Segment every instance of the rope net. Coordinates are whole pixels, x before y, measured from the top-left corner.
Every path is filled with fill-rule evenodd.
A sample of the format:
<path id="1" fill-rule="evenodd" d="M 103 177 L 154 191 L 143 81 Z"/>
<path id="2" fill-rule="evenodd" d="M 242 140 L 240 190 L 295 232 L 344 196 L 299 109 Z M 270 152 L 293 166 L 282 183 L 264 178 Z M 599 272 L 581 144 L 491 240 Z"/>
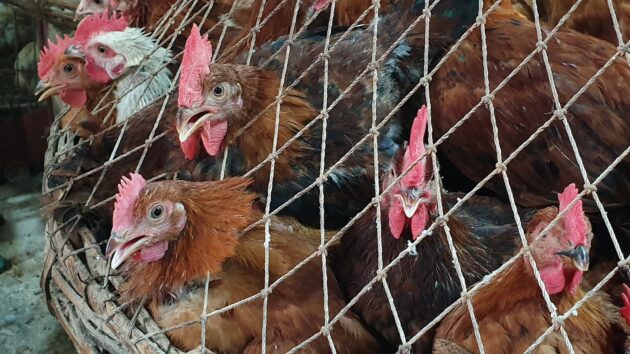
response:
<path id="1" fill-rule="evenodd" d="M 536 0 L 532 2 L 537 46 L 495 87 L 491 87 L 488 54 L 486 20 L 502 5 L 500 0 L 485 5 L 479 0 L 477 19 L 445 52 L 436 63 L 430 63 L 432 10 L 443 0 L 427 1 L 422 12 L 383 53 L 377 45 L 385 29 L 378 20 L 372 23 L 372 46 L 369 64 L 335 97 L 329 97 L 329 70 L 336 70 L 328 63 L 345 38 L 370 18 L 382 18 L 380 0 L 374 0 L 353 23 L 336 36 L 335 19 L 336 0 L 330 3 L 329 17 L 325 18 L 321 9 L 299 21 L 301 2 L 283 0 L 264 14 L 266 0 L 260 2 L 254 27 L 231 46 L 226 45 L 234 18 L 239 13 L 239 0 L 227 7 L 217 1 L 176 0 L 150 33 L 156 44 L 143 61 L 160 48 L 172 50 L 185 31 L 195 23 L 217 40 L 213 44 L 213 62 L 232 57 L 239 48 L 246 48 L 240 58 L 244 64 L 252 64 L 260 29 L 274 21 L 274 16 L 288 8 L 292 13 L 291 23 L 287 23 L 287 38 L 270 57 L 254 64 L 262 68 L 280 64 L 280 83 L 276 99 L 247 123 L 236 135 L 242 135 L 269 111 L 276 112 L 272 152 L 243 176 L 253 176 L 269 168 L 263 217 L 246 228 L 244 233 L 262 224 L 265 231 L 264 287 L 256 294 L 218 309 L 208 310 L 210 274 L 204 279 L 204 308 L 198 319 L 162 329 L 156 325 L 142 303 L 120 303 L 113 289 L 118 289 L 124 280 L 113 273 L 101 250 L 106 241 L 98 241 L 85 217 L 114 202 L 115 191 L 101 190 L 108 172 L 131 158 L 135 160 L 135 169 L 127 171 L 139 173 L 147 161 L 148 153 L 153 144 L 167 137 L 168 131 L 158 132 L 176 92 L 182 68 L 176 70 L 169 90 L 152 106 L 159 107 L 151 132 L 132 147 L 123 145 L 133 118 L 115 124 L 114 107 L 134 89 L 114 96 L 114 85 L 105 91 L 92 113 L 108 112 L 104 120 L 110 124 L 101 134 L 118 131 L 118 136 L 107 161 L 97 166 L 80 166 L 81 172 L 51 188 L 45 180 L 44 193 L 63 205 L 82 181 L 94 181 L 89 194 L 81 203 L 81 212 L 50 218 L 47 229 L 48 247 L 42 281 L 50 304 L 61 321 L 74 328 L 82 328 L 91 334 L 73 333 L 75 344 L 94 351 L 125 352 L 179 352 L 165 337 L 169 332 L 202 323 L 199 347 L 190 352 L 213 352 L 206 345 L 208 319 L 224 314 L 246 304 L 258 301 L 262 303 L 261 353 L 275 352 L 267 343 L 269 295 L 282 283 L 314 259 L 321 262 L 323 295 L 321 328 L 288 352 L 304 350 L 315 340 L 325 338 L 332 353 L 338 352 L 331 331 L 362 297 L 378 284 L 382 286 L 400 338 L 399 352 L 411 352 L 414 344 L 429 333 L 458 306 L 466 306 L 471 321 L 478 352 L 483 353 L 485 339 L 480 331 L 472 298 L 516 262 L 523 259 L 530 264 L 551 319 L 547 329 L 524 352 L 535 352 L 550 334 L 559 331 L 569 354 L 575 352 L 570 334 L 565 330 L 565 321 L 580 314 L 580 308 L 609 282 L 628 262 L 597 189 L 601 182 L 624 162 L 630 152 L 630 144 L 598 175 L 589 174 L 582 159 L 567 111 L 619 60 L 630 60 L 630 43 L 623 36 L 613 1 L 606 2 L 618 44 L 617 50 L 563 103 L 551 64 L 549 46 L 584 0 L 577 0 L 550 30 L 542 25 Z M 578 196 L 540 232 L 534 243 L 546 236 L 570 209 L 585 197 L 593 198 L 608 235 L 599 232 L 594 238 L 610 238 L 619 263 L 568 310 L 561 314 L 550 297 L 532 254 L 532 243 L 527 240 L 523 217 L 510 181 L 509 164 L 538 137 L 556 126 L 559 121 L 569 141 L 583 181 L 573 181 L 584 186 Z M 444 143 L 476 113 L 485 108 L 492 128 L 497 164 L 451 207 L 444 205 L 441 184 L 436 182 L 434 191 L 437 200 L 436 217 L 415 240 L 409 240 L 405 249 L 389 262 L 383 259 L 383 238 L 392 236 L 381 232 L 384 197 L 419 163 L 430 161 L 435 181 L 442 180 L 438 154 Z M 520 241 L 520 251 L 475 284 L 467 283 L 448 220 L 494 178 L 501 178 Z M 418 246 L 441 229 L 445 233 L 452 264 L 462 291 L 460 297 L 416 333 L 405 333 L 388 279 L 391 270 L 405 258 L 415 257 Z M 432 79 L 474 32 L 480 32 L 483 66 L 483 98 L 443 135 L 437 135 L 431 107 L 438 104 L 440 98 L 431 95 Z M 546 75 L 553 99 L 549 118 L 507 156 L 502 150 L 502 139 L 508 138 L 499 129 L 495 107 L 496 96 L 533 60 L 538 60 Z M 378 266 L 370 281 L 336 313 L 331 313 L 329 305 L 328 252 L 369 210 L 374 210 Z M 274 280 L 269 271 L 273 216 L 280 214 L 311 190 L 319 191 L 319 248 L 289 271 Z M 423 92 L 429 117 L 426 150 L 385 187 L 379 161 L 379 145 L 386 125 L 412 99 Z M 332 232 L 326 229 L 324 184 L 359 149 L 371 145 L 374 198 L 344 226 Z M 271 206 L 277 158 L 317 123 L 322 125 L 319 176 L 304 189 L 276 207 Z M 380 71 L 411 29 L 424 22 L 424 62 L 422 76 L 390 112 L 378 112 Z M 334 163 L 327 163 L 327 130 L 331 112 L 356 86 L 371 86 L 371 125 L 368 132 Z M 292 137 L 280 144 L 278 136 L 283 102 L 294 88 L 317 67 L 323 67 L 323 93 L 320 112 Z M 324 49 L 314 62 L 292 80 L 287 73 L 294 43 L 318 19 L 325 21 Z M 47 176 L 77 151 L 97 143 L 98 137 L 77 140 L 69 125 L 60 129 L 61 114 L 53 124 L 49 140 Z M 137 85 L 154 80 L 161 69 L 179 63 L 184 52 L 177 52 L 149 75 L 142 75 Z M 226 148 L 221 159 L 220 180 L 229 176 L 230 149 Z M 176 171 L 164 171 L 147 181 L 178 178 Z M 140 77 L 140 66 L 128 75 Z M 80 243 L 70 236 L 80 234 Z M 214 25 L 207 26 L 209 19 L 216 19 Z M 219 16 L 218 10 L 228 10 Z"/>

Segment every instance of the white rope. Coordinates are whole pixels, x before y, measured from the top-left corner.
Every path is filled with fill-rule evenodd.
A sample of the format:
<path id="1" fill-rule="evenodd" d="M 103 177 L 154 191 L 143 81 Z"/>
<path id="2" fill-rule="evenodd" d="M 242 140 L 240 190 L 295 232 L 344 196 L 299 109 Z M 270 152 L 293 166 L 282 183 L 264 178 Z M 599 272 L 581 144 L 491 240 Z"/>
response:
<path id="1" fill-rule="evenodd" d="M 563 107 L 560 103 L 547 53 L 546 44 L 580 4 L 582 0 L 578 0 L 543 40 L 536 2 L 533 2 L 538 45 L 494 90 L 490 90 L 488 69 L 485 19 L 502 1 L 497 0 L 485 14 L 480 0 L 479 16 L 475 24 L 454 44 L 429 73 L 428 64 L 430 11 L 439 1 L 425 5 L 424 12 L 381 57 L 377 59 L 379 0 L 373 0 L 374 19 L 371 64 L 328 106 L 329 57 L 341 39 L 329 46 L 336 0 L 331 5 L 331 15 L 329 19 L 324 52 L 291 86 L 295 84 L 322 59 L 324 66 L 323 110 L 307 126 L 282 146 L 277 147 L 281 103 L 288 90 L 284 87 L 291 47 L 287 43 L 278 96 L 275 101 L 276 117 L 272 150 L 268 157 L 250 172 L 260 168 L 267 162 L 271 164 L 264 217 L 255 225 L 265 222 L 265 286 L 261 292 L 223 308 L 207 313 L 208 293 L 210 277 L 206 277 L 203 312 L 198 321 L 191 321 L 143 335 L 137 342 L 168 331 L 198 323 L 202 324 L 201 347 L 205 352 L 206 324 L 207 319 L 263 297 L 262 352 L 266 352 L 268 296 L 273 289 L 315 257 L 321 257 L 324 301 L 324 323 L 321 330 L 290 351 L 295 352 L 322 335 L 326 337 L 331 349 L 335 353 L 335 346 L 329 330 L 378 280 L 382 283 L 404 348 L 408 348 L 464 300 L 467 305 L 479 351 L 484 353 L 481 336 L 471 300 L 472 296 L 493 280 L 504 270 L 523 256 L 527 257 L 552 318 L 552 324 L 526 351 L 532 352 L 555 328 L 559 328 L 569 352 L 573 353 L 572 345 L 563 325 L 563 321 L 576 314 L 582 304 L 595 294 L 614 274 L 622 266 L 626 266 L 630 260 L 624 257 L 603 206 L 596 192 L 596 187 L 630 152 L 630 146 L 591 183 L 566 116 L 566 111 L 619 56 L 628 57 L 612 2 L 607 1 L 619 43 L 618 50 Z M 587 194 L 592 195 L 601 213 L 620 261 L 614 269 L 568 311 L 560 316 L 549 298 L 531 253 L 531 245 L 527 241 L 506 171 L 507 165 L 557 118 L 565 128 L 586 187 L 538 236 L 537 240 L 548 232 L 570 207 Z M 440 180 L 436 154 L 438 147 L 473 114 L 484 103 L 489 109 L 498 166 L 449 210 L 444 212 L 439 184 L 436 190 L 439 218 L 389 264 L 384 265 L 382 257 L 381 212 L 380 200 L 420 161 L 431 155 L 436 180 Z M 501 173 L 523 247 L 516 255 L 467 291 L 467 286 L 447 222 L 449 217 L 492 178 Z M 411 338 L 407 342 L 386 278 L 388 271 L 438 227 L 444 227 L 454 266 L 462 288 L 462 296 Z M 433 75 L 478 25 L 481 31 L 485 97 L 445 134 L 434 143 L 432 133 L 431 103 L 428 83 Z M 493 100 L 495 95 L 540 51 L 543 57 L 555 105 L 553 116 L 548 120 L 504 160 L 502 156 Z M 371 207 L 376 208 L 378 271 L 371 281 L 331 319 L 328 304 L 327 267 L 327 248 L 334 242 Z M 272 283 L 269 274 L 270 218 L 315 186 L 319 186 L 320 240 L 319 249 Z M 420 87 L 424 87 L 429 114 L 428 125 L 429 147 L 427 153 L 420 157 L 400 175 L 384 191 L 380 192 L 378 149 L 378 135 L 380 130 Z M 375 198 L 329 241 L 325 242 L 325 207 L 324 180 L 369 138 L 372 138 L 374 158 L 374 184 Z M 424 17 L 426 30 L 423 78 L 414 89 L 377 125 L 378 77 L 377 68 L 412 28 Z M 329 169 L 325 168 L 328 113 L 368 72 L 372 72 L 372 125 L 369 133 Z M 270 210 L 276 158 L 288 146 L 319 120 L 323 122 L 319 179 L 276 209 Z M 128 122 L 123 122 L 121 132 L 107 163 L 82 175 L 87 176 L 98 171 L 102 172 L 85 205 L 89 208 L 93 197 L 109 166 L 132 153 L 145 148 L 135 171 L 140 169 L 151 143 L 165 135 L 154 136 L 180 71 L 178 70 L 147 141 L 136 149 L 116 157 Z M 261 25 L 262 13 L 266 0 L 262 0 L 255 27 L 252 31 L 247 63 L 251 61 L 257 30 Z M 169 49 L 199 0 L 194 0 L 178 29 L 170 38 Z M 300 3 L 296 1 L 288 41 L 294 39 L 296 21 Z M 157 28 L 163 29 L 160 40 L 174 21 L 162 19 Z M 227 148 L 223 157 L 221 177 L 224 178 L 227 155 Z M 225 24 L 217 48 L 220 48 L 227 26 Z M 213 1 L 207 7 L 203 22 L 212 8 Z M 184 4 L 177 8 L 177 14 L 184 9 Z M 90 207 L 100 206 L 107 201 L 102 201 Z M 236 7 L 236 0 L 230 11 L 230 16 Z M 69 182 L 67 191 L 73 186 Z M 190 0 L 182 2 L 190 5 Z"/>
<path id="2" fill-rule="evenodd" d="M 322 55 L 324 60 L 322 110 L 323 117 L 322 122 L 322 132 L 320 154 L 319 189 L 319 204 L 320 226 L 320 245 L 322 278 L 323 300 L 324 322 L 321 330 L 327 339 L 330 348 L 332 353 L 337 353 L 334 341 L 331 335 L 331 328 L 329 324 L 330 319 L 329 306 L 328 272 L 327 251 L 325 248 L 325 238 L 326 234 L 325 221 L 325 196 L 324 185 L 325 181 L 323 177 L 326 161 L 326 142 L 327 136 L 328 114 L 326 111 L 328 100 L 329 76 L 329 49 L 336 4 L 337 0 L 335 0 L 330 4 L 331 10 L 327 28 L 327 32 Z"/>
<path id="3" fill-rule="evenodd" d="M 266 342 L 268 314 L 268 297 L 270 293 L 269 284 L 270 280 L 269 267 L 270 266 L 269 251 L 271 239 L 270 226 L 271 219 L 270 214 L 275 168 L 275 158 L 271 162 L 267 193 L 267 197 L 264 216 L 265 222 L 265 239 L 264 243 L 265 253 L 265 271 L 264 288 L 261 292 L 263 296 L 263 312 L 261 342 L 262 354 L 266 354 Z M 276 99 L 276 108 L 274 132 L 272 147 L 272 153 L 275 153 L 277 148 L 279 128 L 282 99 Z M 288 68 L 288 63 L 290 55 L 291 47 L 286 47 L 285 58 L 278 90 L 278 95 L 282 94 L 282 90 L 285 81 Z M 297 0 L 295 7 L 290 29 L 290 34 L 294 32 L 296 20 L 299 8 L 300 2 L 301 1 Z"/>

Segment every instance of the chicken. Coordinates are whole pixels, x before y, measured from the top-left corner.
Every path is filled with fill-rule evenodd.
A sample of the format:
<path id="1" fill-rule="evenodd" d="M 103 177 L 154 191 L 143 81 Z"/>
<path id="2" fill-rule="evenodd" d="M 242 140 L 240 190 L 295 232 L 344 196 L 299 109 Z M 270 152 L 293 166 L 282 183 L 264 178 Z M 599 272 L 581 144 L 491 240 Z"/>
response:
<path id="1" fill-rule="evenodd" d="M 485 351 L 490 353 L 501 352 L 524 352 L 553 323 L 527 258 L 521 258 L 507 268 L 493 281 L 473 296 L 472 301 Z M 559 213 L 557 206 L 538 210 L 527 227 L 528 242 L 532 243 L 532 254 L 547 292 L 560 313 L 568 312 L 585 293 L 580 286 L 583 274 L 589 267 L 589 252 L 592 235 L 590 225 L 582 209 L 580 200 L 544 235 L 534 241 Z M 621 353 L 627 335 L 609 298 L 604 292 L 598 292 L 577 310 L 577 317 L 571 316 L 564 321 L 564 327 L 576 353 Z M 466 306 L 459 305 L 442 322 L 436 334 L 436 346 L 433 353 L 451 353 L 439 348 L 446 342 L 451 342 L 470 352 L 479 352 Z M 568 353 L 560 331 L 552 331 L 537 348 L 541 353 Z M 565 210 L 579 193 L 572 183 L 559 196 L 560 210 Z"/>
<path id="2" fill-rule="evenodd" d="M 38 74 L 40 81 L 35 92 L 41 94 L 38 101 L 43 101 L 49 97 L 58 94 L 62 101 L 74 108 L 62 120 L 62 127 L 69 125 L 80 136 L 85 138 L 100 131 L 103 127 L 103 121 L 107 111 L 94 115 L 90 114 L 103 97 L 102 91 L 106 85 L 91 80 L 86 70 L 84 61 L 64 54 L 65 50 L 69 47 L 73 39 L 65 36 L 61 38 L 57 37 L 57 44 L 49 40 L 47 46 L 42 50 L 38 64 Z"/>
<path id="3" fill-rule="evenodd" d="M 251 207 L 256 195 L 245 190 L 250 181 L 238 178 L 214 182 L 167 181 L 148 183 L 139 175 L 133 174 L 121 182 L 114 212 L 112 235 L 107 245 L 107 253 L 114 269 L 126 262 L 122 270 L 125 280 L 120 290 L 123 301 L 138 301 L 146 297 L 148 309 L 161 327 L 168 328 L 184 322 L 198 320 L 203 312 L 205 276 L 210 275 L 207 313 L 260 293 L 264 289 L 265 270 L 265 233 L 263 225 L 241 234 L 244 228 L 262 217 L 262 213 Z M 320 331 L 324 322 L 322 283 L 313 280 L 323 277 L 320 260 L 313 259 L 275 287 L 269 296 L 266 345 L 268 353 L 283 353 Z M 207 319 L 206 326 L 206 347 L 212 351 L 224 353 L 256 353 L 261 351 L 262 302 L 259 298 Z M 285 227 L 276 228 L 272 222 L 269 262 L 270 284 L 317 250 L 320 234 L 313 232 L 304 234 L 288 232 Z M 376 342 L 352 313 L 346 313 L 330 332 L 338 353 L 378 353 Z M 167 333 L 174 344 L 184 350 L 191 350 L 199 345 L 201 331 L 199 323 Z M 328 300 L 331 316 L 336 315 L 345 304 L 334 276 L 328 274 Z M 325 353 L 330 351 L 327 340 L 321 337 L 305 347 L 306 352 Z"/>
<path id="4" fill-rule="evenodd" d="M 160 101 L 143 109 L 130 118 L 119 142 L 123 126 L 117 125 L 104 130 L 93 136 L 89 141 L 76 147 L 61 161 L 48 165 L 46 173 L 46 185 L 50 195 L 46 197 L 45 203 L 56 200 L 54 196 L 56 191 L 71 185 L 65 200 L 80 204 L 85 202 L 103 173 L 100 169 L 109 161 L 113 151 L 116 149 L 115 159 L 109 167 L 104 170 L 104 179 L 99 183 L 92 200 L 92 205 L 98 204 L 113 196 L 118 181 L 130 171 L 135 171 L 145 150 L 144 144 L 150 136 L 162 107 L 162 102 Z M 181 151 L 174 127 L 177 108 L 177 96 L 168 101 L 162 118 L 155 131 L 154 137 L 160 137 L 148 145 L 145 158 L 139 171 L 148 178 L 153 178 L 164 173 L 171 177 L 177 174 L 184 178 L 190 179 L 193 171 L 201 169 L 196 161 L 187 161 Z M 112 207 L 111 202 L 103 207 L 100 215 L 111 220 Z M 124 157 L 120 156 L 129 153 Z"/>
<path id="5" fill-rule="evenodd" d="M 172 0 L 81 0 L 75 12 L 75 20 L 83 16 L 99 14 L 106 12 L 119 13 L 123 15 L 133 27 L 145 28 L 152 33 L 160 27 L 160 32 L 164 28 L 169 35 L 173 35 L 184 20 L 186 15 L 190 11 L 189 5 L 172 8 L 178 1 Z M 203 0 L 198 2 L 192 10 L 190 17 L 186 20 L 201 25 L 206 30 L 211 30 L 212 39 L 218 39 L 222 31 L 222 26 L 218 26 L 221 20 L 229 13 L 233 3 L 231 0 L 211 1 Z M 236 29 L 244 22 L 248 15 L 247 1 L 240 1 L 235 10 L 231 20 L 225 19 L 224 23 L 230 27 L 228 38 L 237 33 Z M 183 26 L 183 35 L 188 36 L 190 26 Z M 212 6 L 210 13 L 204 18 L 208 6 Z M 163 23 L 165 18 L 172 19 L 172 23 Z"/>
<path id="6" fill-rule="evenodd" d="M 576 10 L 563 25 L 563 28 L 572 29 L 582 33 L 597 37 L 615 45 L 619 45 L 618 37 L 614 28 L 613 22 L 607 0 L 583 0 Z M 539 11 L 544 21 L 553 26 L 555 26 L 574 4 L 576 0 L 543 0 L 538 2 Z M 630 37 L 630 3 L 624 0 L 611 0 L 619 24 L 624 44 Z"/>
<path id="7" fill-rule="evenodd" d="M 211 63 L 212 47 L 195 27 L 187 41 L 180 80 L 177 128 L 184 153 L 190 160 L 199 154 L 201 144 L 204 148 L 203 155 L 209 156 L 215 161 L 213 169 L 220 170 L 224 151 L 228 149 L 227 176 L 238 176 L 250 171 L 255 181 L 252 187 L 259 193 L 267 192 L 270 165 L 266 159 L 272 151 L 276 118 L 275 99 L 278 94 L 283 63 L 282 55 L 272 59 L 267 67 Z M 285 96 L 280 107 L 277 147 L 285 146 L 275 161 L 271 208 L 277 208 L 301 191 L 310 186 L 297 200 L 282 209 L 282 213 L 296 218 L 310 226 L 319 226 L 319 216 L 312 212 L 319 207 L 319 191 L 313 187 L 320 170 L 322 125 L 320 120 L 313 121 L 322 107 L 323 85 L 323 62 L 319 61 Z M 329 168 L 347 154 L 347 158 L 335 167 L 324 182 L 325 196 L 325 228 L 340 228 L 370 201 L 373 194 L 373 147 L 368 144 L 359 144 L 352 154 L 348 154 L 351 148 L 369 133 L 371 125 L 372 79 L 362 78 L 329 112 L 327 132 L 325 167 Z M 413 102 L 398 112 L 386 123 L 381 121 L 420 80 L 424 47 L 424 22 L 420 23 L 393 51 L 379 70 L 377 114 L 377 123 L 383 124 L 379 131 L 379 166 L 382 172 L 388 170 L 391 159 L 407 134 L 411 121 L 402 113 L 418 106 Z M 370 63 L 372 31 L 356 30 L 338 42 L 329 61 L 328 103 L 333 102 Z M 477 2 L 469 1 L 453 10 L 453 1 L 444 1 L 435 6 L 431 23 L 434 30 L 445 34 L 429 55 L 436 58 L 450 37 L 462 32 L 473 19 Z M 291 59 L 288 65 L 286 84 L 291 83 L 315 61 L 323 50 L 323 38 L 319 32 L 295 40 L 291 48 Z M 414 11 L 423 6 L 401 2 L 397 11 L 382 20 L 381 26 L 390 30 L 381 32 L 378 50 L 383 53 L 418 14 Z M 262 65 L 287 39 L 282 39 L 257 50 L 252 59 L 254 65 Z M 292 144 L 287 141 L 308 125 Z M 331 41 L 339 39 L 337 33 Z"/>
<path id="8" fill-rule="evenodd" d="M 407 255 L 388 271 L 386 279 L 407 341 L 459 297 L 462 289 L 453 265 L 445 230 L 439 227 L 426 237 L 420 234 L 437 219 L 437 200 L 436 189 L 439 182 L 433 177 L 430 158 L 422 158 L 425 152 L 423 141 L 427 116 L 426 108 L 422 107 L 414 121 L 409 144 L 398 167 L 383 177 L 383 191 L 401 173 L 410 167 L 410 171 L 384 197 L 381 214 L 382 253 L 384 266 L 388 265 L 418 237 L 424 238 L 415 246 L 415 255 Z M 483 198 L 480 206 L 474 197 L 448 217 L 448 225 L 466 283 L 471 285 L 499 266 L 502 260 L 514 254 L 516 229 L 508 207 L 502 206 L 494 199 L 492 208 L 485 208 L 487 201 Z M 349 299 L 354 298 L 376 274 L 378 267 L 376 211 L 373 207 L 347 230 L 333 256 L 332 263 L 342 288 Z M 402 342 L 384 290 L 379 283 L 357 301 L 353 309 L 373 333 L 379 333 L 388 344 L 390 351 L 396 350 Z M 429 351 L 432 341 L 430 331 L 414 343 L 411 352 L 422 353 Z M 443 202 L 451 204 L 456 199 L 442 191 Z M 420 162 L 414 167 L 410 166 L 419 158 Z"/>
<path id="9" fill-rule="evenodd" d="M 99 15 L 91 15 L 82 20 L 78 27 L 72 44 L 66 51 L 67 55 L 74 56 L 86 62 L 86 70 L 93 81 L 104 83 L 115 82 L 114 95 L 118 102 L 117 107 L 116 123 L 123 122 L 134 113 L 150 104 L 169 90 L 171 85 L 171 73 L 166 64 L 173 58 L 170 51 L 161 47 L 156 47 L 155 39 L 143 33 L 141 29 L 127 27 L 125 19 L 114 16 L 110 18 L 107 12 Z"/>
<path id="10" fill-rule="evenodd" d="M 260 21 L 262 25 L 256 35 L 254 47 L 255 48 L 289 34 L 297 0 L 265 0 L 264 4 L 262 0 L 256 0 L 249 9 L 247 18 L 242 24 L 242 28 L 237 35 L 228 42 L 226 49 L 219 58 L 220 62 L 228 63 L 233 61 L 240 54 L 249 50 L 251 43 L 251 31 L 256 25 L 260 14 Z M 305 1 L 300 1 L 296 19 L 295 31 L 299 30 L 311 16 L 313 16 L 319 11 L 325 10 L 328 6 L 331 0 L 307 0 Z M 325 26 L 328 22 L 328 16 L 318 16 L 311 25 L 311 27 Z M 262 5 L 265 6 L 261 15 L 260 10 Z"/>
<path id="11" fill-rule="evenodd" d="M 366 9 L 372 5 L 372 1 L 368 0 L 337 0 L 335 13 L 337 24 L 344 26 L 350 26 L 361 16 Z M 388 9 L 392 0 L 381 0 L 379 2 L 381 9 L 380 15 L 383 15 L 383 9 Z M 373 18 L 373 10 L 370 10 L 360 23 L 369 24 Z"/>
<path id="12" fill-rule="evenodd" d="M 611 65 L 565 112 L 587 173 L 591 182 L 603 172 L 628 146 L 630 131 L 630 68 L 624 58 L 618 56 Z M 540 209 L 554 204 L 554 192 L 559 192 L 568 184 L 583 180 L 574 152 L 562 121 L 556 120 L 521 151 L 506 167 L 516 202 L 523 207 Z M 510 79 L 506 85 L 494 94 L 493 103 L 503 159 L 511 154 L 551 117 L 556 108 L 542 56 L 538 54 Z M 437 137 L 443 136 L 482 99 L 485 93 L 484 86 L 480 31 L 475 30 L 432 77 L 431 95 L 434 107 L 432 111 Z M 571 31 L 560 30 L 547 44 L 547 52 L 560 103 L 564 106 L 615 53 L 616 49 L 610 44 L 598 39 Z M 476 184 L 496 168 L 496 153 L 490 116 L 483 105 L 458 129 L 453 132 L 440 146 L 440 150 L 459 172 L 446 177 L 446 186 L 454 187 L 462 174 Z M 536 33 L 534 24 L 508 9 L 501 7 L 487 18 L 486 31 L 488 54 L 489 86 L 492 91 L 515 69 L 528 54 L 536 49 Z M 630 205 L 630 159 L 626 158 L 604 179 L 597 185 L 598 195 L 609 214 L 618 235 L 630 236 L 630 224 L 627 209 Z M 502 177 L 497 176 L 486 183 L 485 187 L 505 198 L 506 192 Z M 599 212 L 593 201 L 586 199 L 584 208 L 591 218 Z M 518 37 L 519 41 L 505 40 Z"/>

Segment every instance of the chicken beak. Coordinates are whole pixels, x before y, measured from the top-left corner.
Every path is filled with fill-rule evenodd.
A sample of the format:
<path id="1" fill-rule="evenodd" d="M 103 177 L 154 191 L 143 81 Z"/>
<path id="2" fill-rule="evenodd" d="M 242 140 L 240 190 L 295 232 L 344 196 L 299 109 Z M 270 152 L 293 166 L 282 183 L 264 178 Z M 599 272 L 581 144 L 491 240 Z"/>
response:
<path id="1" fill-rule="evenodd" d="M 205 122 L 213 117 L 216 112 L 216 108 L 205 107 L 196 109 L 180 108 L 177 113 L 176 120 L 176 128 L 178 132 L 180 142 L 183 142 L 187 140 L 202 127 Z M 190 121 L 197 118 L 194 122 Z"/>
<path id="2" fill-rule="evenodd" d="M 68 56 L 68 57 L 77 58 L 83 60 L 85 60 L 85 55 L 82 50 L 79 46 L 73 44 L 73 45 L 68 46 L 68 48 L 66 49 L 64 54 Z"/>
<path id="3" fill-rule="evenodd" d="M 37 85 L 35 92 L 35 96 L 40 95 L 38 101 L 41 102 L 54 95 L 58 94 L 61 89 L 66 86 L 63 84 L 53 85 L 46 80 L 40 80 Z"/>
<path id="4" fill-rule="evenodd" d="M 585 246 L 581 245 L 573 249 L 574 250 L 564 251 L 559 252 L 556 254 L 563 256 L 568 257 L 576 268 L 581 271 L 587 271 L 589 267 L 589 255 L 588 250 Z"/>
<path id="5" fill-rule="evenodd" d="M 111 258 L 111 268 L 116 269 L 128 258 L 132 255 L 148 242 L 150 238 L 143 235 L 128 237 L 126 232 L 119 233 L 113 232 L 107 244 L 105 255 Z"/>
<path id="6" fill-rule="evenodd" d="M 422 200 L 422 198 L 411 198 L 407 195 L 408 196 L 404 196 L 400 194 L 396 195 L 398 196 L 402 204 L 404 213 L 407 218 L 412 218 L 413 216 L 416 212 Z"/>

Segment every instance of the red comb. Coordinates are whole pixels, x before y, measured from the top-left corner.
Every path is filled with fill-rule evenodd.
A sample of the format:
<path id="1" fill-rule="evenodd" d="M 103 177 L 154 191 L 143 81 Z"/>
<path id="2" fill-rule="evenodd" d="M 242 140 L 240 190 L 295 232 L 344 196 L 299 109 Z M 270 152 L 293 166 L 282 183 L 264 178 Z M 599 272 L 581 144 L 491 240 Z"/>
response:
<path id="1" fill-rule="evenodd" d="M 564 216 L 563 220 L 565 229 L 568 233 L 568 236 L 575 245 L 580 245 L 584 243 L 586 239 L 587 226 L 581 200 L 579 200 Z M 570 203 L 577 197 L 578 191 L 574 183 L 572 183 L 565 188 L 563 192 L 559 196 L 559 205 L 560 211 L 565 210 Z"/>
<path id="2" fill-rule="evenodd" d="M 134 208 L 141 191 L 146 186 L 147 182 L 140 174 L 131 173 L 129 178 L 123 177 L 118 187 L 119 192 L 116 196 L 115 208 L 113 213 L 112 230 L 114 233 L 132 226 L 134 218 Z"/>
<path id="3" fill-rule="evenodd" d="M 427 108 L 423 105 L 421 109 L 419 110 L 415 119 L 414 120 L 410 134 L 409 145 L 404 155 L 404 162 L 403 171 L 407 169 L 410 165 L 425 153 L 424 138 L 427 122 Z M 425 160 L 418 163 L 403 179 L 403 185 L 416 185 L 424 183 L 425 179 L 425 171 L 426 157 Z"/>
<path id="4" fill-rule="evenodd" d="M 63 55 L 65 51 L 70 45 L 74 41 L 70 36 L 65 36 L 61 39 L 58 35 L 56 38 L 56 44 L 49 39 L 47 46 L 43 48 L 40 54 L 40 58 L 38 64 L 38 75 L 40 79 L 43 79 L 48 73 L 53 66 L 55 62 L 59 57 Z"/>
<path id="5" fill-rule="evenodd" d="M 210 66 L 212 58 L 212 46 L 208 39 L 207 35 L 201 36 L 199 29 L 195 23 L 192 28 L 191 33 L 186 42 L 182 62 L 182 67 L 179 88 L 178 105 L 181 107 L 192 107 L 203 100 L 203 79 L 210 71 Z"/>
<path id="6" fill-rule="evenodd" d="M 86 16 L 79 24 L 75 32 L 74 43 L 76 44 L 85 45 L 93 34 L 101 32 L 110 32 L 123 31 L 127 28 L 128 24 L 127 20 L 121 16 L 115 15 L 114 13 L 110 19 L 109 11 L 104 11 L 103 13 Z"/>

